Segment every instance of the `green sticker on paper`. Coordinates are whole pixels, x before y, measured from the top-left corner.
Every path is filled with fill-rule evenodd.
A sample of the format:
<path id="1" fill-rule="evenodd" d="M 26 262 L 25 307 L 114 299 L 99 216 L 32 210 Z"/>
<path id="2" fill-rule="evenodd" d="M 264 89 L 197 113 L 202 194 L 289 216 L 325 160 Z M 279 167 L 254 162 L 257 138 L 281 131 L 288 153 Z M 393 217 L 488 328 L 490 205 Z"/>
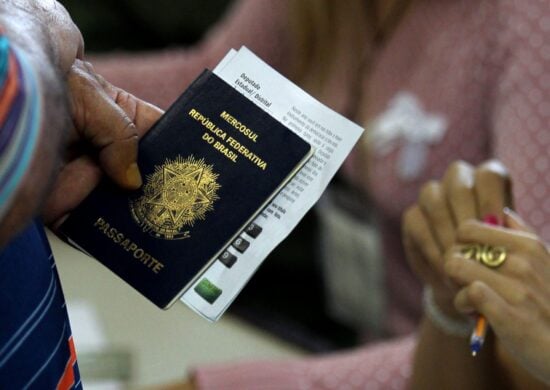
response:
<path id="1" fill-rule="evenodd" d="M 194 291 L 198 294 L 204 299 L 212 305 L 221 294 L 222 290 L 215 285 L 206 278 L 204 278 L 195 286 Z"/>

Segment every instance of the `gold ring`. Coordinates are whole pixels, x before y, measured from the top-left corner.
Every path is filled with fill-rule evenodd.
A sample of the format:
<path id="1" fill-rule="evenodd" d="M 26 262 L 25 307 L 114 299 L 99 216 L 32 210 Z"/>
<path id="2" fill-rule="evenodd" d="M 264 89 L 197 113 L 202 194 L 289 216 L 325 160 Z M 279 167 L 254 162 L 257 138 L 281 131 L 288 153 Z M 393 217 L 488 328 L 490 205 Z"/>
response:
<path id="1" fill-rule="evenodd" d="M 478 244 L 473 244 L 464 247 L 461 249 L 461 253 L 466 259 L 479 261 L 478 258 L 478 253 L 480 253 L 480 247 L 482 247 Z"/>
<path id="2" fill-rule="evenodd" d="M 473 245 L 469 245 L 461 249 L 461 254 L 467 259 L 475 260 L 490 268 L 496 268 L 502 265 L 506 261 L 507 255 L 506 249 L 503 247 L 493 247 L 488 245 L 474 244 Z"/>
<path id="3" fill-rule="evenodd" d="M 505 247 L 493 247 L 487 246 L 485 250 L 481 255 L 481 262 L 485 265 L 491 268 L 496 268 L 502 265 L 505 261 L 507 257 L 507 253 Z"/>

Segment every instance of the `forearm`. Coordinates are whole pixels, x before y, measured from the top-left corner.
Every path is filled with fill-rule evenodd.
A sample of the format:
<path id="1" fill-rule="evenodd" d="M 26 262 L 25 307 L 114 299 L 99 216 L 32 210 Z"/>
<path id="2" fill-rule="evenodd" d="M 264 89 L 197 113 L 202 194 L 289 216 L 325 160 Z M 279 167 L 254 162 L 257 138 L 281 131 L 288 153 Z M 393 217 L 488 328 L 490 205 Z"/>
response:
<path id="1" fill-rule="evenodd" d="M 43 64 L 45 70 L 51 71 L 51 65 L 54 55 L 53 47 L 50 41 L 47 28 L 42 21 L 34 15 L 29 10 L 8 1 L 0 3 L 0 24 L 3 29 L 3 33 L 9 38 L 12 45 L 25 52 L 31 62 L 36 65 Z"/>
<path id="2" fill-rule="evenodd" d="M 14 60 L 10 65 L 15 69 L 17 74 L 14 78 L 18 80 L 15 92 L 20 99 L 8 109 L 19 124 L 12 130 L 2 124 L 2 132 L 10 131 L 11 139 L 25 145 L 25 153 L 13 161 L 14 166 L 20 171 L 20 175 L 11 177 L 14 189 L 6 202 L 7 208 L 1 219 L 0 228 L 0 247 L 4 244 L 28 222 L 37 212 L 51 183 L 55 171 L 64 132 L 68 124 L 68 109 L 63 78 L 55 57 L 56 55 L 45 27 L 36 16 L 16 6 L 3 3 L 0 7 L 0 25 L 8 41 L 10 54 Z M 32 120 L 22 120 L 28 117 Z"/>
<path id="3" fill-rule="evenodd" d="M 424 318 L 421 325 L 418 343 L 414 359 L 411 389 L 492 389 L 496 388 L 504 389 L 508 386 L 501 371 L 498 367 L 492 336 L 488 338 L 482 351 L 476 357 L 472 357 L 468 345 L 468 339 L 463 337 L 445 334 L 428 318 Z"/>
<path id="4" fill-rule="evenodd" d="M 414 359 L 412 389 L 457 388 L 479 389 L 506 388 L 507 381 L 503 380 L 492 334 L 488 334 L 482 350 L 474 357 L 471 352 L 469 341 L 473 322 L 455 310 L 454 305 L 454 297 L 435 293 L 430 287 L 426 287 L 423 300 L 424 316 L 420 329 L 419 337 Z"/>
<path id="5" fill-rule="evenodd" d="M 503 389 L 514 388 L 509 377 L 502 367 L 497 353 L 493 335 L 489 332 L 483 348 L 479 354 L 474 357 L 471 353 L 468 344 L 468 337 L 457 336 L 447 334 L 435 325 L 430 319 L 425 316 L 421 323 L 419 333 L 418 342 L 414 356 L 413 372 L 410 389 Z"/>

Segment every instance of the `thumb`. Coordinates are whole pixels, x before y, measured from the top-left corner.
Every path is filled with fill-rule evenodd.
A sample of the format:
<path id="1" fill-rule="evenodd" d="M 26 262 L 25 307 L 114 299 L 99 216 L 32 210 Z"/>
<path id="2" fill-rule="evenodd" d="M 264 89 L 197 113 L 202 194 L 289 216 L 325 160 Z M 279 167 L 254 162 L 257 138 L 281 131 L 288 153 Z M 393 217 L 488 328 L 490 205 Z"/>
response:
<path id="1" fill-rule="evenodd" d="M 108 176 L 121 187 L 129 189 L 135 189 L 141 187 L 142 181 L 137 164 L 138 140 L 138 133 L 136 127 L 124 111 L 110 98 L 97 81 L 93 74 L 88 73 L 84 67 L 72 72 L 68 80 L 73 104 L 73 118 L 76 129 L 80 136 L 98 150 L 99 164 Z"/>

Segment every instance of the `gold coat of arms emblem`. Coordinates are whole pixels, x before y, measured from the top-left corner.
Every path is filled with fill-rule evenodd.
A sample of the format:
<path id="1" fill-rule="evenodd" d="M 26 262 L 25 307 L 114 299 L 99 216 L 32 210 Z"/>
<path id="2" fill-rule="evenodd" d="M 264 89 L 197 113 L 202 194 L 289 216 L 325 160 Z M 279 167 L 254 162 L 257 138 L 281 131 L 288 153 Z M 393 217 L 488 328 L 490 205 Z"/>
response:
<path id="1" fill-rule="evenodd" d="M 207 213 L 213 210 L 213 204 L 219 198 L 217 193 L 221 186 L 217 183 L 218 174 L 213 171 L 213 166 L 205 163 L 204 159 L 195 159 L 192 155 L 186 158 L 179 156 L 173 160 L 167 159 L 164 164 L 155 167 L 155 171 L 146 177 L 142 195 L 138 198 L 130 201 L 130 207 L 133 218 L 145 232 L 155 237 L 170 240 L 182 239 L 190 237 L 188 228 L 193 226 L 197 220 L 204 220 Z"/>

